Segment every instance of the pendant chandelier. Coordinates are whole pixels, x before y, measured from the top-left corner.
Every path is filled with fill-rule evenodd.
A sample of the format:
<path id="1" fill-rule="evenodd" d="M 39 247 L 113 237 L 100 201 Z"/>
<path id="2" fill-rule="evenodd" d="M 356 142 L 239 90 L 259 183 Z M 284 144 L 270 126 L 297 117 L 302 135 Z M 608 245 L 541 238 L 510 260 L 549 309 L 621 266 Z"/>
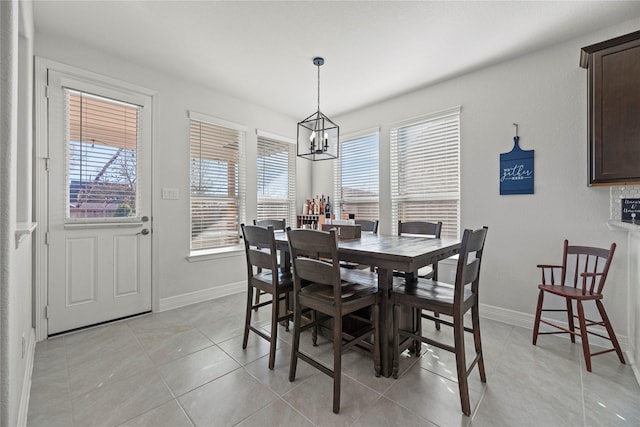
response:
<path id="1" fill-rule="evenodd" d="M 313 64 L 318 67 L 318 100 L 317 111 L 302 121 L 297 124 L 297 156 L 305 158 L 313 161 L 320 160 L 325 160 L 338 158 L 339 152 L 339 127 L 320 111 L 320 66 L 324 64 L 324 59 L 320 57 L 313 58 Z"/>

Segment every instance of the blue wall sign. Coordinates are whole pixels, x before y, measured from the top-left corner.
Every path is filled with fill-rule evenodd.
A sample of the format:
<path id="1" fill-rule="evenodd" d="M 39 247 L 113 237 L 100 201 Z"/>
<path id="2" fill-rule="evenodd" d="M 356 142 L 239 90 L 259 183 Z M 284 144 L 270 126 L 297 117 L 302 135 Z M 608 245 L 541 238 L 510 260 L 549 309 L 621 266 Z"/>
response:
<path id="1" fill-rule="evenodd" d="M 514 136 L 514 147 L 509 153 L 500 153 L 500 195 L 521 194 L 534 194 L 534 150 L 521 150 L 519 146 L 519 136 Z"/>

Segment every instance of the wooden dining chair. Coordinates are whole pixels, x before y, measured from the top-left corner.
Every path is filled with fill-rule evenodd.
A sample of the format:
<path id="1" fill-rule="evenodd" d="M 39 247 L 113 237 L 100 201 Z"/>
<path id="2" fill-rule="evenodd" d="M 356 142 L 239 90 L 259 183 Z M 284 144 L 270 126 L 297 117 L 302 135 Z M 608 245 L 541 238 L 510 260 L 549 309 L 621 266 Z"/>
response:
<path id="1" fill-rule="evenodd" d="M 368 233 L 377 234 L 378 228 L 378 220 L 372 220 L 356 219 L 355 224 L 361 226 L 361 232 Z M 367 269 L 367 268 L 371 271 L 375 271 L 375 267 L 369 265 L 345 261 L 340 262 L 341 267 L 351 269 Z"/>
<path id="2" fill-rule="evenodd" d="M 398 221 L 398 235 L 416 235 L 427 236 L 440 239 L 441 235 L 442 227 L 443 222 L 413 221 L 408 221 L 406 222 Z M 428 278 L 432 278 L 437 280 L 438 264 L 435 263 L 430 266 L 420 268 L 417 272 L 417 277 Z"/>
<path id="3" fill-rule="evenodd" d="M 623 354 L 603 304 L 603 290 L 616 247 L 614 242 L 609 249 L 584 246 L 571 246 L 565 239 L 562 261 L 562 265 L 553 265 L 541 264 L 537 266 L 542 272 L 542 283 L 538 285 L 539 293 L 533 332 L 533 345 L 536 345 L 538 335 L 545 334 L 570 334 L 571 342 L 575 344 L 575 336 L 579 336 L 581 339 L 587 371 L 592 372 L 591 357 L 597 355 L 615 351 L 621 363 L 625 364 Z M 592 353 L 589 344 L 589 333 L 611 341 L 613 347 Z M 543 309 L 543 302 L 545 294 L 551 294 L 565 299 L 566 309 Z M 587 301 L 594 301 L 600 315 L 600 322 L 585 318 L 583 303 Z M 567 313 L 567 327 L 541 317 L 542 312 L 563 312 Z M 560 330 L 540 333 L 540 322 Z M 587 328 L 594 326 L 604 327 L 608 336 L 604 336 L 600 331 L 592 331 Z M 575 300 L 578 316 L 573 314 L 573 304 Z M 579 332 L 575 329 L 574 319 L 578 319 Z"/>
<path id="4" fill-rule="evenodd" d="M 463 413 L 468 416 L 471 414 L 469 397 L 468 377 L 477 364 L 482 383 L 486 381 L 480 331 L 478 294 L 480 269 L 487 231 L 487 226 L 473 231 L 468 229 L 464 231 L 457 265 L 455 281 L 453 285 L 439 282 L 433 279 L 418 278 L 416 282 L 409 282 L 393 288 L 391 296 L 393 307 L 393 377 L 398 378 L 400 354 L 404 346 L 416 340 L 455 353 L 459 393 Z M 442 323 L 453 328 L 453 344 L 425 336 L 421 333 L 422 329 L 408 330 L 401 329 L 400 317 L 401 307 L 437 312 L 448 316 L 448 319 L 438 318 L 423 313 L 423 317 Z M 466 360 L 464 332 L 473 333 L 475 348 L 475 357 L 468 365 Z M 464 314 L 471 310 L 471 328 L 464 325 Z M 402 343 L 401 337 L 409 337 Z"/>
<path id="5" fill-rule="evenodd" d="M 339 413 L 340 407 L 341 373 L 341 356 L 343 352 L 359 343 L 367 347 L 373 347 L 374 369 L 376 376 L 380 375 L 379 308 L 380 297 L 377 286 L 377 275 L 371 271 L 341 269 L 339 265 L 338 252 L 338 241 L 336 231 L 295 230 L 287 229 L 288 239 L 293 268 L 294 282 L 294 332 L 292 344 L 289 381 L 295 380 L 298 359 L 305 361 L 333 379 L 333 413 Z M 325 322 L 332 318 L 333 358 L 333 369 L 300 348 L 300 336 L 302 331 Z M 371 318 L 357 317 L 364 325 L 358 332 L 343 332 L 343 318 L 367 307 L 371 307 Z M 307 325 L 301 325 L 301 316 L 303 308 L 313 309 L 316 314 Z M 302 281 L 306 281 L 306 286 L 302 287 Z M 369 341 L 373 333 L 373 344 Z"/>
<path id="6" fill-rule="evenodd" d="M 289 295 L 293 288 L 293 283 L 291 271 L 282 269 L 279 264 L 273 227 L 266 228 L 242 224 L 247 266 L 247 280 L 248 286 L 246 311 L 243 342 L 242 348 L 246 350 L 249 332 L 252 331 L 270 343 L 269 362 L 269 369 L 273 369 L 275 361 L 275 355 L 277 339 L 278 323 L 284 321 L 288 323 L 293 314 L 285 309 L 285 313 L 280 315 L 281 301 L 285 301 L 285 307 L 289 307 Z M 271 304 L 272 310 L 270 334 L 264 332 L 251 324 L 252 309 Z M 271 295 L 271 300 L 256 304 L 252 304 L 254 288 L 257 292 L 263 292 Z"/>
<path id="7" fill-rule="evenodd" d="M 286 227 L 286 219 L 263 219 L 262 220 L 254 219 L 253 222 L 254 225 L 266 228 L 270 226 L 273 227 L 274 231 L 285 231 Z M 261 295 L 263 295 L 266 293 L 263 291 L 257 291 L 255 295 L 254 310 L 258 311 L 260 300 Z"/>
<path id="8" fill-rule="evenodd" d="M 413 235 L 426 236 L 439 239 L 441 236 L 442 226 L 443 222 L 415 221 L 405 221 L 407 222 L 398 221 L 398 235 Z M 438 280 L 438 262 L 431 265 L 420 268 L 415 274 L 417 277 Z M 422 312 L 417 310 L 414 314 L 414 324 L 421 325 Z M 394 271 L 394 275 L 399 276 L 404 276 L 409 280 L 413 280 L 412 273 L 400 272 Z M 414 349 L 418 357 L 420 354 L 420 346 L 416 341 Z M 440 323 L 436 319 L 435 324 L 437 330 L 440 330 Z M 439 318 L 439 313 L 434 312 L 434 317 Z"/>

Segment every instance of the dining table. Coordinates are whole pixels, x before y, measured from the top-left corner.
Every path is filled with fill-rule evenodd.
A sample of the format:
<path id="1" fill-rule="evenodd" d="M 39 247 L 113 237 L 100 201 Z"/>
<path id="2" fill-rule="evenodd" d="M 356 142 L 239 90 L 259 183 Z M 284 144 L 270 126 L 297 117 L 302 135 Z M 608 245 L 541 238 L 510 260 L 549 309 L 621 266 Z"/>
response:
<path id="1" fill-rule="evenodd" d="M 379 323 L 381 362 L 381 374 L 388 377 L 391 375 L 393 348 L 393 311 L 390 303 L 394 280 L 394 271 L 405 273 L 405 280 L 414 280 L 418 269 L 458 254 L 461 242 L 456 239 L 432 238 L 423 236 L 387 235 L 368 233 L 363 233 L 359 239 L 338 239 L 338 255 L 341 261 L 351 262 L 376 267 L 378 278 L 378 288 L 381 295 Z M 286 232 L 275 232 L 276 244 L 285 252 L 288 248 L 288 244 Z"/>

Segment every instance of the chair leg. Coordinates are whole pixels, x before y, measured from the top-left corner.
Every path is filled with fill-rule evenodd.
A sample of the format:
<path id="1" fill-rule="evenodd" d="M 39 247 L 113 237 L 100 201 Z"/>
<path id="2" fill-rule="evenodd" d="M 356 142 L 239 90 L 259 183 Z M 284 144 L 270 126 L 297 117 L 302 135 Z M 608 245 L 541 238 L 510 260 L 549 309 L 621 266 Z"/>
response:
<path id="1" fill-rule="evenodd" d="M 540 290 L 539 295 L 536 312 L 533 331 L 533 335 L 532 344 L 536 345 L 538 335 L 539 331 L 540 321 L 543 303 L 544 295 L 544 291 Z"/>
<path id="2" fill-rule="evenodd" d="M 340 410 L 341 373 L 341 364 L 342 342 L 342 319 L 339 313 L 333 319 L 334 326 L 333 335 L 334 356 L 333 382 L 333 412 L 338 414 Z"/>
<path id="3" fill-rule="evenodd" d="M 256 311 L 257 312 L 259 307 L 257 306 L 260 302 L 260 298 L 261 292 L 258 290 L 255 295 L 255 299 L 254 306 L 255 306 L 254 311 Z"/>
<path id="4" fill-rule="evenodd" d="M 311 321 L 315 324 L 312 328 L 312 343 L 314 347 L 317 346 L 318 327 L 316 323 L 316 318 L 317 314 L 315 310 L 311 310 Z"/>
<path id="5" fill-rule="evenodd" d="M 289 313 L 287 312 L 289 311 L 291 306 L 290 297 L 291 292 L 287 292 L 285 295 L 285 313 Z M 289 331 L 289 320 L 288 318 L 285 322 L 285 329 L 288 333 Z"/>
<path id="6" fill-rule="evenodd" d="M 253 296 L 253 292 L 254 288 L 250 285 L 247 292 L 247 302 L 245 319 L 244 332 L 242 349 L 246 349 L 248 341 L 249 329 L 251 322 L 251 315 Z"/>
<path id="7" fill-rule="evenodd" d="M 454 324 L 453 328 L 454 332 L 454 342 L 459 391 L 462 409 L 462 412 L 469 417 L 471 412 L 470 407 L 467 372 L 465 355 L 464 324 L 464 319 L 461 314 L 455 316 Z"/>
<path id="8" fill-rule="evenodd" d="M 435 322 L 436 330 L 438 330 L 438 332 L 441 328 L 440 322 L 437 319 Z M 434 317 L 438 318 L 440 317 L 439 312 L 435 312 L 434 310 Z"/>
<path id="9" fill-rule="evenodd" d="M 277 340 L 279 312 L 280 304 L 279 296 L 275 293 L 272 297 L 275 301 L 271 304 L 272 308 L 272 317 L 271 326 L 270 341 L 269 364 L 269 369 L 273 370 L 275 362 L 275 356 Z"/>
<path id="10" fill-rule="evenodd" d="M 392 369 L 392 374 L 393 378 L 398 379 L 399 363 L 399 355 L 400 335 L 399 331 L 400 327 L 400 307 L 398 304 L 394 304 L 392 310 L 393 308 L 393 346 Z"/>
<path id="11" fill-rule="evenodd" d="M 483 355 L 481 340 L 480 328 L 479 313 L 479 308 L 477 304 L 471 310 L 472 319 L 472 323 L 474 342 L 476 354 L 478 355 L 478 361 L 477 363 L 480 376 L 482 382 L 486 382 L 486 378 Z"/>
<path id="12" fill-rule="evenodd" d="M 586 366 L 588 372 L 592 372 L 591 362 L 591 358 L 588 339 L 588 335 L 582 302 L 579 300 L 575 303 L 577 303 L 578 316 L 580 329 L 580 333 Z"/>
<path id="13" fill-rule="evenodd" d="M 602 301 L 596 300 L 596 304 L 609 336 L 620 362 L 625 365 L 625 360 L 620 346 L 608 317 Z"/>
<path id="14" fill-rule="evenodd" d="M 413 329 L 417 335 L 422 336 L 422 308 L 416 307 L 411 309 L 414 318 L 413 323 L 411 329 Z M 416 357 L 420 357 L 421 353 L 421 347 L 422 343 L 418 340 L 414 340 L 412 349 L 411 349 Z"/>
<path id="15" fill-rule="evenodd" d="M 372 319 L 374 327 L 374 369 L 376 377 L 380 377 L 381 373 L 381 359 L 380 355 L 381 347 L 380 339 L 379 318 L 379 305 L 377 304 L 372 307 Z"/>
<path id="16" fill-rule="evenodd" d="M 291 355 L 290 366 L 289 381 L 292 382 L 295 380 L 297 364 L 297 354 L 299 350 L 300 335 L 301 319 L 301 307 L 297 304 L 295 296 L 294 299 L 294 315 L 293 336 L 291 346 Z"/>
<path id="17" fill-rule="evenodd" d="M 570 335 L 571 342 L 575 344 L 575 328 L 574 321 L 573 306 L 571 298 L 566 298 L 567 313 L 569 330 L 573 331 Z"/>

